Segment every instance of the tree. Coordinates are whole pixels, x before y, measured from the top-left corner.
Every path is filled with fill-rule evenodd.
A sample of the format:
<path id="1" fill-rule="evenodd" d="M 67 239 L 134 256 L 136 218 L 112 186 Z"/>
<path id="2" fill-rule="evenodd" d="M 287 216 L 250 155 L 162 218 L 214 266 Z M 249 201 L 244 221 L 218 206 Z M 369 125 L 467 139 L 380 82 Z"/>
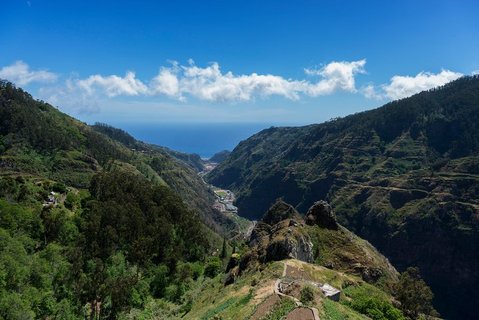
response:
<path id="1" fill-rule="evenodd" d="M 227 255 L 227 249 L 226 242 L 226 238 L 224 238 L 223 241 L 222 249 L 220 257 L 221 259 L 225 259 Z"/>
<path id="2" fill-rule="evenodd" d="M 205 267 L 204 274 L 206 276 L 212 278 L 216 276 L 216 275 L 220 273 L 222 267 L 222 263 L 220 259 L 217 257 L 212 257 L 208 262 Z"/>
<path id="3" fill-rule="evenodd" d="M 401 303 L 401 307 L 406 314 L 414 319 L 416 319 L 420 313 L 428 315 L 437 314 L 432 305 L 432 301 L 434 296 L 431 290 L 420 276 L 419 269 L 411 267 L 401 274 L 400 279 L 396 287 L 396 297 Z"/>

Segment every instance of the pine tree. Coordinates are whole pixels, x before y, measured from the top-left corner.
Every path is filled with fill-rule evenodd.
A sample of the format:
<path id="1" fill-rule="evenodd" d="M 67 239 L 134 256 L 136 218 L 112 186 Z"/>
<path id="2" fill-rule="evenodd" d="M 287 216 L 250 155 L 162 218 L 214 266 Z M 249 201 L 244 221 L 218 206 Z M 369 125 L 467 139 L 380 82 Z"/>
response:
<path id="1" fill-rule="evenodd" d="M 227 255 L 226 239 L 225 237 L 223 240 L 222 251 L 220 257 L 221 259 L 225 259 Z"/>

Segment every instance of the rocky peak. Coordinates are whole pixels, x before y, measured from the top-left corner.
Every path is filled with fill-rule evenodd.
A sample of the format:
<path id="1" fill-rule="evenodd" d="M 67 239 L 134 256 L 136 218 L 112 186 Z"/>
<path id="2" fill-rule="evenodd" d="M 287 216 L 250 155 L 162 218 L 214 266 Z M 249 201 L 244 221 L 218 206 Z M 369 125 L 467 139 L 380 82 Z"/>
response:
<path id="1" fill-rule="evenodd" d="M 333 230 L 338 230 L 339 226 L 336 219 L 336 216 L 331 207 L 326 201 L 321 200 L 314 203 L 312 207 L 308 211 L 305 218 L 306 224 L 311 225 L 317 225 L 321 227 Z"/>
<path id="2" fill-rule="evenodd" d="M 313 262 L 313 246 L 309 235 L 303 230 L 304 222 L 302 218 L 296 210 L 290 205 L 279 199 L 266 213 L 261 221 L 258 222 L 252 232 L 249 244 L 250 248 L 256 253 L 259 261 L 263 262 L 293 258 L 308 262 Z"/>
<path id="3" fill-rule="evenodd" d="M 228 267 L 229 272 L 226 284 L 232 283 L 240 273 L 249 268 L 260 268 L 264 263 L 286 259 L 295 259 L 312 264 L 318 258 L 318 263 L 330 269 L 349 272 L 362 277 L 364 281 L 374 283 L 384 278 L 393 281 L 397 281 L 397 272 L 387 259 L 383 256 L 371 245 L 338 224 L 331 206 L 326 201 L 318 201 L 309 209 L 304 220 L 293 207 L 282 201 L 278 201 L 265 213 L 265 218 L 257 223 L 251 233 L 249 244 L 249 250 L 243 253 L 241 257 L 236 256 L 232 257 Z"/>
<path id="4" fill-rule="evenodd" d="M 287 219 L 295 218 L 300 217 L 299 213 L 292 206 L 280 199 L 278 199 L 269 209 L 265 214 L 262 219 L 263 222 L 272 225 L 276 224 L 281 221 Z"/>

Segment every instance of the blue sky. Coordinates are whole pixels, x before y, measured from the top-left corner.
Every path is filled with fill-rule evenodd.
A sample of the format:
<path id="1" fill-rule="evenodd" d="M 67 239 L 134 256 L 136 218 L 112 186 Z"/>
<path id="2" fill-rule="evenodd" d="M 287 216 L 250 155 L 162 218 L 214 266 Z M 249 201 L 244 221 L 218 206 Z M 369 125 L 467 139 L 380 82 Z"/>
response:
<path id="1" fill-rule="evenodd" d="M 255 122 L 293 124 L 313 123 L 379 106 L 390 100 L 405 97 L 479 70 L 479 3 L 474 1 L 186 1 L 29 1 L 12 0 L 3 2 L 0 12 L 0 77 L 5 78 L 30 91 L 35 97 L 48 101 L 66 112 L 87 122 L 101 121 L 114 124 L 129 123 L 198 122 Z"/>

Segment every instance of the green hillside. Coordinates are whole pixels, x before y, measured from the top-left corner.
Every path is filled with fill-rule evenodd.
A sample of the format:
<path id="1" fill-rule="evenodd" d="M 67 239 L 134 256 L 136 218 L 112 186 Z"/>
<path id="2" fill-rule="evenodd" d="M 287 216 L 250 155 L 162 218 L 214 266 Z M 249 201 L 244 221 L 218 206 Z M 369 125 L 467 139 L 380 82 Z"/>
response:
<path id="1" fill-rule="evenodd" d="M 144 143 L 136 140 L 124 131 L 105 125 L 90 126 L 60 112 L 49 104 L 34 100 L 29 94 L 7 82 L 1 82 L 0 90 L 0 175 L 6 178 L 20 174 L 27 174 L 50 179 L 78 189 L 88 188 L 92 176 L 116 162 L 133 172 L 138 172 L 154 183 L 166 185 L 179 194 L 189 208 L 199 213 L 201 218 L 209 227 L 221 232 L 227 232 L 235 227 L 231 220 L 210 208 L 214 200 L 214 195 L 197 174 L 197 170 L 201 164 L 199 157 L 169 150 L 165 148 Z"/>
<path id="2" fill-rule="evenodd" d="M 223 150 L 213 155 L 209 160 L 211 162 L 216 163 L 220 163 L 226 160 L 230 154 L 231 152 L 227 150 Z"/>
<path id="3" fill-rule="evenodd" d="M 121 313 L 134 307 L 143 307 L 153 299 L 166 299 L 173 302 L 179 302 L 188 288 L 181 275 L 185 268 L 201 274 L 210 255 L 221 247 L 222 237 L 213 230 L 227 234 L 234 223 L 211 208 L 213 194 L 198 176 L 197 171 L 183 160 L 174 157 L 160 147 L 147 145 L 133 139 L 126 141 L 103 133 L 62 113 L 44 102 L 34 100 L 29 94 L 7 82 L 0 82 L 0 319 L 81 319 L 116 319 Z"/>
<path id="4" fill-rule="evenodd" d="M 304 127 L 272 128 L 262 131 L 239 144 L 227 159 L 206 177 L 212 184 L 235 191 L 240 215 L 257 219 L 278 198 L 282 198 L 303 212 L 318 199 L 325 199 L 333 205 L 341 223 L 376 246 L 400 271 L 409 266 L 418 266 L 435 293 L 437 309 L 449 318 L 461 319 L 474 317 L 474 302 L 479 300 L 477 288 L 479 284 L 479 201 L 479 76 L 461 78 L 445 86 L 388 104 L 380 108 L 319 124 Z"/>

